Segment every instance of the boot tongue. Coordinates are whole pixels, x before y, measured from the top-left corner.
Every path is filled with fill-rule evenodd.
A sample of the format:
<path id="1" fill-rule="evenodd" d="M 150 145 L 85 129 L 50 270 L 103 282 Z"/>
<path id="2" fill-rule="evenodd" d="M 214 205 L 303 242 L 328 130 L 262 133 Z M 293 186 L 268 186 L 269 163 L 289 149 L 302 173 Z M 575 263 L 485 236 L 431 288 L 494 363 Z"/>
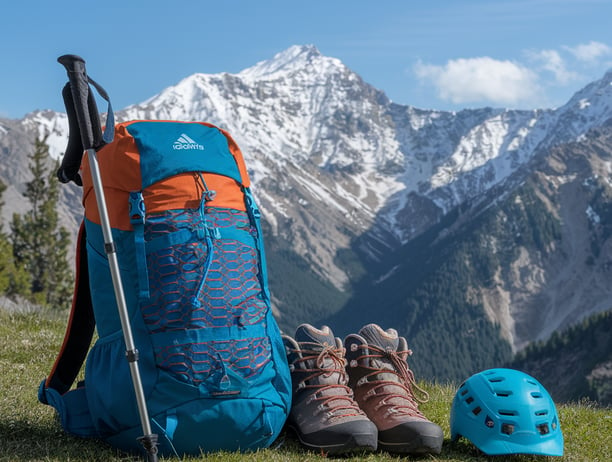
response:
<path id="1" fill-rule="evenodd" d="M 308 343 L 307 348 L 310 350 L 322 349 L 326 345 L 335 345 L 335 340 L 333 332 L 327 326 L 323 326 L 321 330 L 317 329 L 310 325 L 306 324 L 302 324 L 297 329 L 295 335 L 295 340 L 299 343 Z"/>
<path id="2" fill-rule="evenodd" d="M 369 324 L 362 328 L 359 333 L 368 343 L 376 346 L 386 351 L 397 351 L 399 344 L 399 338 L 395 329 L 390 329 L 384 332 L 377 324 Z"/>
<path id="3" fill-rule="evenodd" d="M 310 356 L 312 359 L 305 361 L 305 365 L 310 369 L 323 371 L 310 381 L 310 385 L 336 385 L 344 382 L 343 375 L 336 371 L 339 366 L 329 354 L 325 354 L 319 359 L 318 355 L 323 349 L 330 346 L 334 348 L 338 348 L 333 332 L 326 325 L 319 330 L 308 324 L 302 324 L 296 330 L 295 339 L 300 346 L 303 356 Z M 335 390 L 329 390 L 326 394 L 335 394 Z"/>
<path id="4" fill-rule="evenodd" d="M 359 333 L 370 345 L 374 345 L 386 351 L 397 351 L 397 347 L 399 346 L 399 338 L 395 329 L 390 329 L 386 331 L 382 330 L 377 324 L 369 324 L 366 326 L 362 327 Z"/>
<path id="5" fill-rule="evenodd" d="M 366 341 L 368 345 L 373 345 L 385 351 L 397 352 L 399 344 L 399 338 L 397 332 L 393 329 L 389 329 L 385 331 L 376 324 L 369 324 L 362 328 L 359 333 Z M 399 381 L 396 374 L 382 372 L 385 370 L 395 370 L 395 367 L 389 358 L 384 356 L 380 358 L 371 358 L 371 367 L 380 369 L 382 371 L 378 375 L 378 380 L 384 380 Z"/>

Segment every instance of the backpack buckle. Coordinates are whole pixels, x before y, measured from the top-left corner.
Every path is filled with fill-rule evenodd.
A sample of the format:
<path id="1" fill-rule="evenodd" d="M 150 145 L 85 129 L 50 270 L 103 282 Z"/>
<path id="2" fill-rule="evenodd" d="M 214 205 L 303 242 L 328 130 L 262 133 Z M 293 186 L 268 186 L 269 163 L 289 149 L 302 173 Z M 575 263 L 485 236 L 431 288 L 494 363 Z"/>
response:
<path id="1" fill-rule="evenodd" d="M 130 223 L 133 225 L 144 225 L 145 221 L 145 205 L 143 196 L 141 192 L 130 192 L 129 197 L 129 209 Z"/>

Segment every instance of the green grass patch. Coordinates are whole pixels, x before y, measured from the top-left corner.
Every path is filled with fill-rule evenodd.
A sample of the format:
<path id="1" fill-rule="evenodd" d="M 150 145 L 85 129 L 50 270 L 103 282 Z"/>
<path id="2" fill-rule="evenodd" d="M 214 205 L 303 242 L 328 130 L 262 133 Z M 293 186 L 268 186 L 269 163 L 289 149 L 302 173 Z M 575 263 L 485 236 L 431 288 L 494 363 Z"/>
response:
<path id="1" fill-rule="evenodd" d="M 38 403 L 37 392 L 39 383 L 49 372 L 63 339 L 65 324 L 64 316 L 45 313 L 13 314 L 0 310 L 0 461 L 130 461 L 139 459 L 116 451 L 101 442 L 76 438 L 64 433 L 56 419 L 52 408 Z M 382 453 L 362 454 L 334 458 L 302 449 L 291 433 L 283 433 L 272 448 L 249 454 L 231 453 L 218 453 L 183 459 L 187 461 L 205 460 L 210 461 L 298 462 L 330 460 L 382 462 L 406 460 L 451 461 L 575 461 L 606 462 L 612 460 L 612 409 L 598 408 L 594 403 L 582 402 L 558 406 L 565 442 L 565 455 L 561 457 L 524 456 L 486 457 L 467 441 L 450 442 L 449 417 L 450 406 L 455 390 L 455 385 L 421 383 L 430 392 L 430 401 L 422 406 L 424 413 L 444 429 L 446 438 L 441 455 L 415 458 Z"/>

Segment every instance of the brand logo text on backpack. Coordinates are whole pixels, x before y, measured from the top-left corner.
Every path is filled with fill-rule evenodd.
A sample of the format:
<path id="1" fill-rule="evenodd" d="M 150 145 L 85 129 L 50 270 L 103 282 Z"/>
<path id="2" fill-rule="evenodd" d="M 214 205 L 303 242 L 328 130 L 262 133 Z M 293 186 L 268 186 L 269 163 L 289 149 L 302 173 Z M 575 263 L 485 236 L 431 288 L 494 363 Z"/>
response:
<path id="1" fill-rule="evenodd" d="M 173 144 L 173 150 L 204 150 L 204 146 L 198 143 L 191 138 L 187 135 L 183 133 L 179 137 Z"/>

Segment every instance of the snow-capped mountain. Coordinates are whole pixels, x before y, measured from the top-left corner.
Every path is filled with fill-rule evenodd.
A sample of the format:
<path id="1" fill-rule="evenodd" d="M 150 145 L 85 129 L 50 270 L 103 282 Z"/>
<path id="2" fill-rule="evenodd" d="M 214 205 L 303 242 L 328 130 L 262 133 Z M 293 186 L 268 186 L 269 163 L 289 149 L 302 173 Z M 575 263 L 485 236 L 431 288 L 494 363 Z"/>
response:
<path id="1" fill-rule="evenodd" d="M 0 119 L 0 179 L 7 187 L 3 194 L 2 201 L 4 205 L 1 210 L 0 221 L 4 231 L 8 232 L 8 225 L 14 213 L 24 213 L 29 208 L 29 204 L 24 199 L 25 183 L 32 178 L 28 168 L 28 156 L 32 153 L 35 135 L 42 138 L 46 136 L 50 154 L 54 159 L 58 159 L 62 156 L 67 144 L 68 134 L 68 126 L 66 114 L 49 111 L 34 111 L 21 120 L 14 120 Z M 80 190 L 73 185 L 60 188 L 59 214 L 62 221 L 72 236 L 75 239 L 82 214 L 82 209 L 80 205 Z M 52 159 L 48 162 L 52 168 Z"/>
<path id="2" fill-rule="evenodd" d="M 612 119 L 612 71 L 583 89 L 560 108 L 528 111 L 487 108 L 451 112 L 428 110 L 396 104 L 337 59 L 323 55 L 313 46 L 295 46 L 236 74 L 194 74 L 141 103 L 117 112 L 117 120 L 142 119 L 205 120 L 229 130 L 243 151 L 257 198 L 263 211 L 273 260 L 292 266 L 296 280 L 303 277 L 320 289 L 319 293 L 342 294 L 333 302 L 305 300 L 306 307 L 300 313 L 284 293 L 285 286 L 276 290 L 276 311 L 287 329 L 299 321 L 313 322 L 338 309 L 362 276 L 376 273 L 376 280 L 384 281 L 401 272 L 402 266 L 419 262 L 389 261 L 389 256 L 400 251 L 459 211 L 467 222 L 479 211 L 490 208 L 526 181 L 540 158 L 556 146 L 584 141 L 592 131 Z M 58 158 L 66 145 L 67 125 L 65 114 L 37 110 L 21 120 L 0 120 L 0 178 L 11 186 L 5 194 L 4 220 L 9 217 L 27 176 L 26 157 L 33 133 L 47 134 L 51 155 Z M 499 299 L 498 314 L 488 314 L 489 321 L 501 324 L 503 337 L 515 348 L 581 316 L 555 321 L 553 308 L 546 326 L 516 327 L 522 315 L 511 294 Z M 63 213 L 75 229 L 80 215 L 78 190 L 66 188 Z M 454 219 L 452 230 L 463 221 Z M 486 310 L 497 310 L 489 301 Z M 559 305 L 558 314 L 568 308 Z"/>
<path id="3" fill-rule="evenodd" d="M 235 75 L 226 74 L 216 75 L 197 74 L 189 77 L 142 104 L 130 107 L 118 114 L 119 118 L 134 119 L 153 118 L 157 119 L 206 120 L 228 129 L 242 148 L 266 218 L 275 233 L 292 237 L 294 248 L 301 254 L 306 254 L 322 277 L 332 280 L 339 288 L 348 282 L 347 275 L 334 264 L 334 256 L 339 247 L 348 247 L 351 239 L 371 226 L 373 218 L 390 196 L 404 188 L 398 175 L 404 168 L 404 155 L 397 141 L 392 121 L 386 112 L 389 102 L 385 95 L 369 86 L 357 75 L 336 59 L 323 56 L 312 46 L 296 46 Z M 295 221 L 296 215 L 311 215 L 309 220 L 319 223 L 318 230 Z M 349 232 L 337 229 L 340 222 Z M 332 239 L 321 239 L 322 234 Z M 339 221 L 332 216 L 344 217 Z"/>
<path id="4" fill-rule="evenodd" d="M 395 104 L 336 59 L 324 56 L 314 46 L 294 46 L 237 74 L 195 74 L 142 103 L 119 113 L 124 119 L 148 119 L 207 120 L 227 128 L 245 152 L 252 177 L 261 198 L 266 215 L 275 232 L 299 237 L 294 240 L 295 249 L 303 255 L 307 249 L 324 247 L 322 254 L 309 258 L 323 276 L 341 287 L 349 278 L 328 258 L 349 242 L 345 239 L 373 227 L 369 234 L 374 240 L 363 245 L 375 258 L 378 252 L 394 248 L 426 229 L 454 207 L 477 198 L 492 187 L 501 183 L 532 158 L 535 153 L 552 145 L 577 139 L 612 116 L 612 72 L 583 89 L 565 105 L 557 109 L 526 111 L 486 108 L 457 112 L 427 111 Z M 335 236 L 333 245 L 327 245 L 309 230 L 279 228 L 279 224 L 293 218 L 296 203 L 302 205 L 299 213 L 308 213 L 308 204 L 323 203 L 329 212 L 344 217 L 350 232 Z M 272 190 L 294 192 L 290 195 L 274 194 Z M 313 215 L 312 220 L 323 221 Z"/>

